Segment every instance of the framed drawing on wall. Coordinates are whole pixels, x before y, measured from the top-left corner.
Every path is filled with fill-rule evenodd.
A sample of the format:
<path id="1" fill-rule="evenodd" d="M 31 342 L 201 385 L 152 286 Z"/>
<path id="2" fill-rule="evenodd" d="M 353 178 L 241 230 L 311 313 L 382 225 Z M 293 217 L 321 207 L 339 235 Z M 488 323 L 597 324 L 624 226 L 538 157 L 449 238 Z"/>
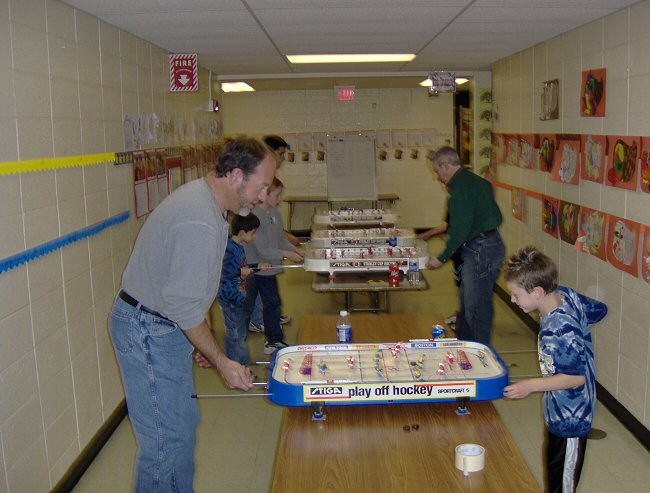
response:
<path id="1" fill-rule="evenodd" d="M 541 105 L 540 120 L 554 120 L 559 118 L 559 80 L 557 79 L 542 82 Z"/>

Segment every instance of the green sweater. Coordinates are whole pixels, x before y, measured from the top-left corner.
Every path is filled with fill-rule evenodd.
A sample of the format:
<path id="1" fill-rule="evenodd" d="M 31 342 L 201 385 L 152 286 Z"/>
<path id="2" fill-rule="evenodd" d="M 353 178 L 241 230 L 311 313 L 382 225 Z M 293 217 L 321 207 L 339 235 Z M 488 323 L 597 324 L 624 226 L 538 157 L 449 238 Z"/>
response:
<path id="1" fill-rule="evenodd" d="M 437 257 L 442 263 L 446 262 L 464 243 L 477 237 L 480 233 L 499 228 L 502 221 L 502 214 L 495 200 L 491 183 L 465 168 L 461 168 L 453 176 L 447 185 L 450 193 L 449 206 L 449 236 L 445 250 Z"/>

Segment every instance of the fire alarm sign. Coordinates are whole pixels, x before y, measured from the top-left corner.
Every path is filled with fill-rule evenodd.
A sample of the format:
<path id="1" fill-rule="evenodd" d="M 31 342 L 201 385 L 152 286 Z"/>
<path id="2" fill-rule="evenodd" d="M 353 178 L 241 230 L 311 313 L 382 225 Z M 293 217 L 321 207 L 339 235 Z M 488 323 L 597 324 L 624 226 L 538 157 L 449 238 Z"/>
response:
<path id="1" fill-rule="evenodd" d="M 198 73 L 197 54 L 169 54 L 170 68 L 170 91 L 198 91 Z"/>

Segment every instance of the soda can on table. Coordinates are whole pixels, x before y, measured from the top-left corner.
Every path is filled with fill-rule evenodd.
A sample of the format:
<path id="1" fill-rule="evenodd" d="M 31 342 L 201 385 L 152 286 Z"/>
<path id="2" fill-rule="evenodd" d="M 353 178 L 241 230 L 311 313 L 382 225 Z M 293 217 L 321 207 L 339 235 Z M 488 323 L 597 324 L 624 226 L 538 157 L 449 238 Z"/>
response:
<path id="1" fill-rule="evenodd" d="M 437 339 L 444 338 L 446 334 L 446 330 L 445 329 L 442 325 L 437 324 L 432 326 L 432 330 L 431 335 L 432 335 L 432 339 L 436 340 Z"/>

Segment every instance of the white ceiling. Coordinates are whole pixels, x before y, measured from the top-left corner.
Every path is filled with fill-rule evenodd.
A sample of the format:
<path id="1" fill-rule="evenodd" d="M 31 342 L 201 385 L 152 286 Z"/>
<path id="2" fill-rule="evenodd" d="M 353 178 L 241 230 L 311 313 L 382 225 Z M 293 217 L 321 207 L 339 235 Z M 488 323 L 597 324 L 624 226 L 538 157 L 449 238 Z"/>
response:
<path id="1" fill-rule="evenodd" d="M 197 53 L 200 65 L 211 70 L 221 79 L 259 80 L 254 85 L 258 89 L 261 78 L 276 89 L 286 82 L 287 77 L 308 86 L 316 83 L 309 75 L 323 76 L 337 74 L 336 80 L 345 83 L 370 72 L 385 80 L 390 76 L 424 74 L 432 70 L 452 70 L 460 73 L 479 70 L 489 70 L 492 62 L 638 2 L 640 0 L 62 0 L 67 4 L 82 10 L 171 52 L 180 53 Z M 284 55 L 319 53 L 415 53 L 417 58 L 407 63 L 291 65 Z"/>

